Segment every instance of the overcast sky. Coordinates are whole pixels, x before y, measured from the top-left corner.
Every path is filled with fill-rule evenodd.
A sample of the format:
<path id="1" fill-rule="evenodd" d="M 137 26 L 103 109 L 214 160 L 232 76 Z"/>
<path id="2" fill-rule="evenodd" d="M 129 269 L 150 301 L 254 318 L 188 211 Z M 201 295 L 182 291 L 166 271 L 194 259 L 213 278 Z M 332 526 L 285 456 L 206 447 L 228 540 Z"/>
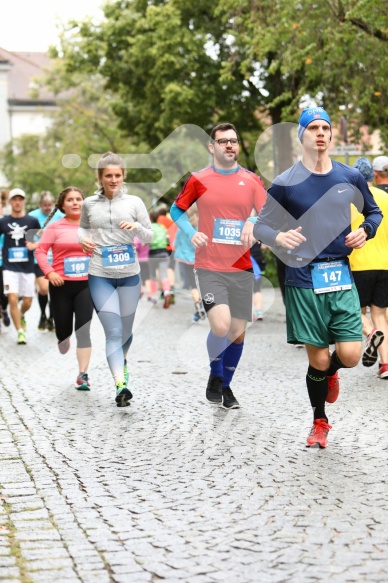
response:
<path id="1" fill-rule="evenodd" d="M 9 0 L 3 8 L 3 15 L 0 19 L 0 47 L 10 51 L 20 51 L 45 52 L 51 44 L 56 45 L 58 35 L 57 22 L 66 23 L 69 19 L 84 20 L 88 15 L 99 21 L 102 17 L 101 6 L 106 0 Z"/>

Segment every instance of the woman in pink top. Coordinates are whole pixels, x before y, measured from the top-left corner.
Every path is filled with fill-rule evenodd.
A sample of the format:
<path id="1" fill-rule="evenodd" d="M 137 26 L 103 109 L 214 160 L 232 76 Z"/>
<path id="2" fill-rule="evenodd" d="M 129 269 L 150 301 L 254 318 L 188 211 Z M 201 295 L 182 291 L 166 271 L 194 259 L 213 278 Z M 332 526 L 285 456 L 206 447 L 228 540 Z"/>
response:
<path id="1" fill-rule="evenodd" d="M 84 197 L 83 191 L 75 187 L 68 187 L 61 192 L 57 202 L 42 228 L 49 222 L 52 216 L 58 209 L 64 213 L 65 217 L 52 223 L 44 230 L 35 253 L 36 259 L 45 276 L 49 281 L 49 291 L 54 320 L 59 351 L 63 354 L 67 353 L 70 347 L 70 337 L 73 331 L 73 320 L 75 319 L 74 327 L 77 341 L 77 356 L 79 367 L 79 373 L 74 387 L 79 390 L 90 390 L 88 371 L 91 353 L 90 327 L 93 311 L 93 307 L 88 284 L 88 268 L 90 257 L 84 253 L 81 246 L 78 242 L 78 230 Z M 54 260 L 50 263 L 47 256 L 51 248 Z"/>
<path id="2" fill-rule="evenodd" d="M 149 250 L 150 248 L 149 244 L 145 244 L 141 242 L 139 238 L 135 235 L 133 244 L 136 250 L 139 263 L 140 267 L 140 271 L 142 286 L 141 297 L 143 294 L 143 286 L 145 286 L 145 282 L 150 279 L 149 260 Z"/>

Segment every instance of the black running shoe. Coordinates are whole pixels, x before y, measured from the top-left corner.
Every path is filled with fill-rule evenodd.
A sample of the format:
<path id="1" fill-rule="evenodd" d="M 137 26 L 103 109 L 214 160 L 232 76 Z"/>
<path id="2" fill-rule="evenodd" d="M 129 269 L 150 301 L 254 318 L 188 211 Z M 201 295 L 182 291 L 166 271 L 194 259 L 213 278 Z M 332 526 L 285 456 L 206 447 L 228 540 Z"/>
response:
<path id="1" fill-rule="evenodd" d="M 2 312 L 2 317 L 4 326 L 7 327 L 10 325 L 10 318 L 6 309 L 3 309 Z"/>
<path id="2" fill-rule="evenodd" d="M 47 325 L 47 318 L 45 314 L 42 314 L 39 321 L 38 328 L 39 331 L 46 331 Z"/>
<path id="3" fill-rule="evenodd" d="M 378 356 L 378 349 L 381 344 L 384 340 L 384 333 L 380 330 L 373 328 L 373 329 L 366 339 L 366 343 L 364 352 L 362 356 L 362 365 L 366 367 L 371 367 L 376 363 Z"/>
<path id="4" fill-rule="evenodd" d="M 206 397 L 207 401 L 213 404 L 222 404 L 222 377 L 218 377 L 210 375 L 209 378 L 206 390 Z"/>
<path id="5" fill-rule="evenodd" d="M 55 332 L 55 326 L 54 319 L 51 317 L 47 319 L 47 324 L 46 329 L 51 332 Z"/>
<path id="6" fill-rule="evenodd" d="M 125 407 L 130 405 L 129 401 L 131 400 L 133 396 L 132 394 L 127 387 L 123 382 L 119 382 L 117 383 L 116 384 L 116 397 L 115 399 L 117 407 Z"/>
<path id="7" fill-rule="evenodd" d="M 235 409 L 240 408 L 240 406 L 233 393 L 230 387 L 224 387 L 226 388 L 222 388 L 222 407 L 225 409 Z"/>

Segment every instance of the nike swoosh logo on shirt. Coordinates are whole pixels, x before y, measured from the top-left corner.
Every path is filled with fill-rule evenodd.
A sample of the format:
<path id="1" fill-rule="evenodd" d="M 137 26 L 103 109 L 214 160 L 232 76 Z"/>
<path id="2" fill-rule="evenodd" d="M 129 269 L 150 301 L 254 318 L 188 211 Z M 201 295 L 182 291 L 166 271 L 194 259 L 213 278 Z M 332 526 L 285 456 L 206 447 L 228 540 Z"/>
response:
<path id="1" fill-rule="evenodd" d="M 296 219 L 278 202 L 272 198 L 272 205 L 279 208 L 279 214 L 282 218 L 283 222 L 287 224 L 286 230 L 295 229 L 301 225 L 303 234 L 307 240 L 303 245 L 307 246 L 310 250 L 310 257 L 316 257 L 320 253 L 337 237 L 350 225 L 350 209 L 349 214 L 333 211 L 332 202 L 336 192 L 343 192 L 350 189 L 340 189 L 338 184 L 331 188 L 300 217 Z M 310 263 L 310 259 L 298 258 L 298 247 L 297 247 L 289 252 L 290 256 L 290 265 L 294 266 L 295 258 L 300 262 L 300 268 Z M 317 217 L 329 215 L 331 218 L 329 225 L 323 230 L 317 229 Z M 363 208 L 364 200 L 361 192 L 355 187 L 355 193 L 354 200 L 351 201 L 356 208 Z M 271 251 L 287 264 L 287 262 L 284 257 L 285 248 L 279 248 L 274 247 Z M 280 228 L 279 224 L 272 227 L 275 228 Z"/>

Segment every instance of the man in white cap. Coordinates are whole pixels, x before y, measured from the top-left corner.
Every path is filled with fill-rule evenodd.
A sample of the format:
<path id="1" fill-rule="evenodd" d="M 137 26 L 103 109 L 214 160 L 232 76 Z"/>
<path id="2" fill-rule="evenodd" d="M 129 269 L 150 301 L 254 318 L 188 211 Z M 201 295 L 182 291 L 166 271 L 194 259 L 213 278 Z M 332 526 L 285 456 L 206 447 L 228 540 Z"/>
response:
<path id="1" fill-rule="evenodd" d="M 373 161 L 374 178 L 376 186 L 381 189 L 388 193 L 388 156 L 377 156 Z"/>
<path id="2" fill-rule="evenodd" d="M 349 266 L 348 256 L 353 249 L 362 247 L 368 239 L 374 237 L 382 217 L 365 180 L 358 170 L 330 159 L 329 148 L 332 134 L 330 117 L 322 107 L 306 108 L 300 116 L 298 136 L 303 148 L 302 159 L 275 179 L 268 192 L 268 198 L 253 227 L 253 237 L 270 246 L 286 265 L 285 285 L 286 289 L 287 342 L 291 344 L 301 343 L 305 345 L 308 357 L 308 368 L 306 378 L 307 391 L 313 412 L 314 422 L 306 443 L 307 446 L 326 447 L 330 428 L 324 402 L 335 403 L 339 393 L 338 369 L 355 367 L 360 358 L 362 350 L 362 335 L 360 303 Z M 365 218 L 353 232 L 350 227 L 350 206 L 352 202 Z M 249 246 L 252 232 L 249 225 L 253 218 L 244 225 L 242 241 Z M 334 353 L 329 352 L 329 344 L 335 344 Z M 285 370 L 284 385 L 287 391 L 287 374 Z"/>
<path id="3" fill-rule="evenodd" d="M 25 334 L 26 328 L 25 314 L 31 306 L 35 291 L 35 275 L 33 251 L 37 245 L 33 242 L 33 234 L 27 241 L 26 237 L 28 230 L 38 231 L 40 227 L 38 220 L 26 214 L 25 209 L 25 192 L 19 188 L 14 188 L 9 192 L 8 201 L 11 207 L 11 214 L 2 218 L 0 222 L 0 234 L 4 234 L 3 255 L 3 270 L 4 292 L 8 299 L 11 317 L 18 334 L 17 343 L 21 345 L 26 344 L 26 338 Z M 19 299 L 21 295 L 22 301 L 19 309 Z"/>

